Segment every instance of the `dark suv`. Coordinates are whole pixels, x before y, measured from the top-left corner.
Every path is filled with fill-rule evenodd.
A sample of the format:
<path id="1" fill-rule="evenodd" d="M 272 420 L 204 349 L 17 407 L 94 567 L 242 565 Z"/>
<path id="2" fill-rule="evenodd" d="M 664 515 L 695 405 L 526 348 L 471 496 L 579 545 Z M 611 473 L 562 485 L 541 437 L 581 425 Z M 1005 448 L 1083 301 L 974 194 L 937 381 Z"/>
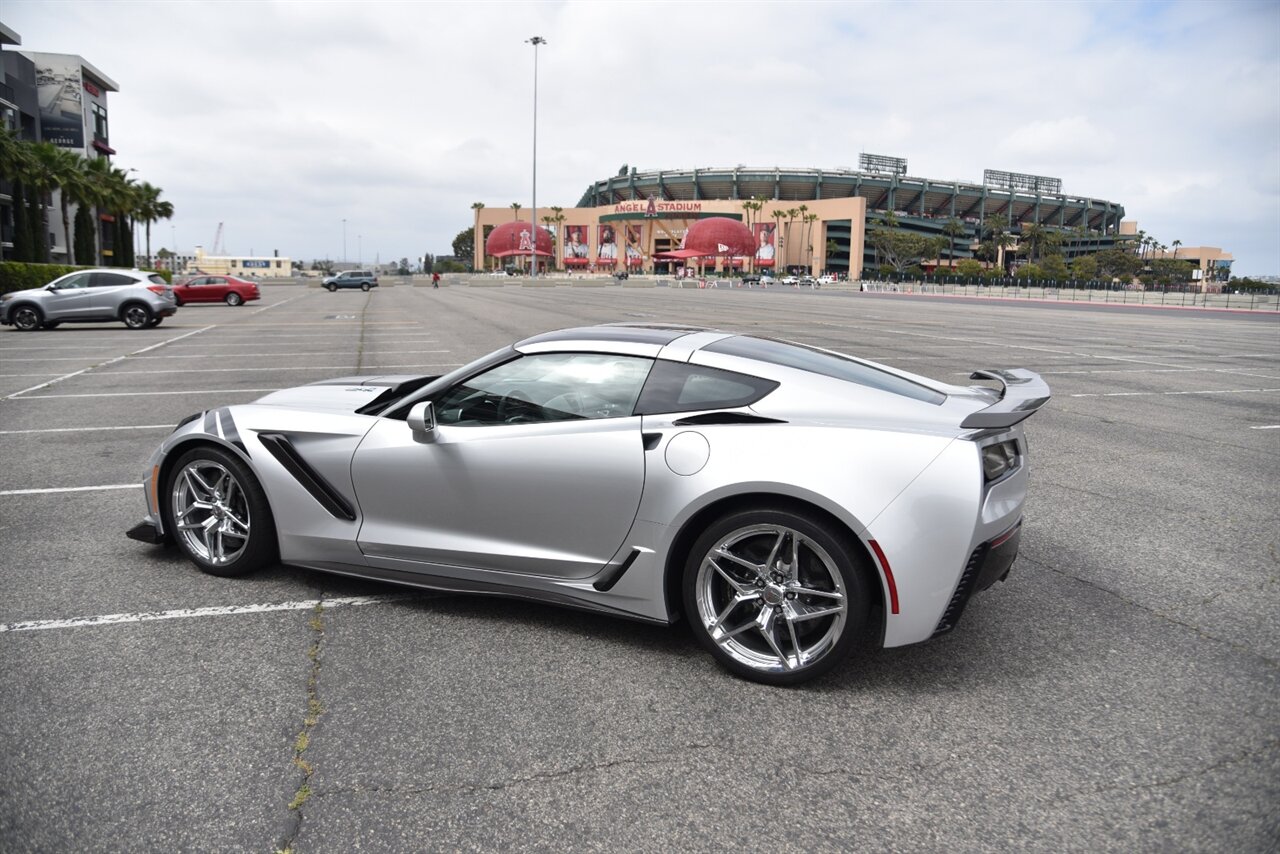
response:
<path id="1" fill-rule="evenodd" d="M 371 271 L 345 271 L 333 276 L 323 278 L 323 286 L 332 292 L 340 288 L 359 288 L 364 291 L 368 291 L 372 287 L 378 287 L 378 279 Z"/>

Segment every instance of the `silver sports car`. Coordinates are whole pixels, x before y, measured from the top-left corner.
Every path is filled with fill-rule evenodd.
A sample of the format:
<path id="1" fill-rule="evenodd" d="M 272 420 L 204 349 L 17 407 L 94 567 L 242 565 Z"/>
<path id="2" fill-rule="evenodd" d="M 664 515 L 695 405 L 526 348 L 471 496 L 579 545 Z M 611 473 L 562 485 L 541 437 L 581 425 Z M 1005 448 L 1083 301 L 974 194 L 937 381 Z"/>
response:
<path id="1" fill-rule="evenodd" d="M 202 571 L 227 577 L 278 563 L 441 590 L 522 597 L 665 624 L 686 616 L 700 642 L 729 670 L 760 682 L 791 685 L 827 672 L 863 641 L 898 647 L 953 629 L 971 595 L 1006 577 L 1018 549 L 1028 474 L 1028 453 L 1021 422 L 1049 400 L 1048 386 L 1030 370 L 981 370 L 971 375 L 1000 387 L 950 385 L 843 354 L 776 340 L 689 327 L 627 324 L 563 330 L 528 338 L 444 376 L 352 376 L 270 393 L 253 403 L 209 410 L 186 418 L 153 454 L 145 479 L 148 515 L 128 535 L 149 543 L 175 542 Z"/>

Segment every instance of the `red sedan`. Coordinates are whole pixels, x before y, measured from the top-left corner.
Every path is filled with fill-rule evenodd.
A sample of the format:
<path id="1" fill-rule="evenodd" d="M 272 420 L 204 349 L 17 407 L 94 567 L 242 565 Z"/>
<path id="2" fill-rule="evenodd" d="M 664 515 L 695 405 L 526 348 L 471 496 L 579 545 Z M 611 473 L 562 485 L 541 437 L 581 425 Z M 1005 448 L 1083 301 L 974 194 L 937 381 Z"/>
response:
<path id="1" fill-rule="evenodd" d="M 200 302 L 224 302 L 233 307 L 248 301 L 261 299 L 258 285 L 254 282 L 230 276 L 212 275 L 196 275 L 173 285 L 174 294 L 179 305 Z"/>

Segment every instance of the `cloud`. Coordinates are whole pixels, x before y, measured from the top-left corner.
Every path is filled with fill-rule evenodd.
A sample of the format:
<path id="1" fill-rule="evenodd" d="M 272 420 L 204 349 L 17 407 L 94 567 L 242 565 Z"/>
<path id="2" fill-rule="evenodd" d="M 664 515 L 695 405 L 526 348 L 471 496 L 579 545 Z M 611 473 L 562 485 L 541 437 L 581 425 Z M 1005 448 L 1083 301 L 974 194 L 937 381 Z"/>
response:
<path id="1" fill-rule="evenodd" d="M 502 206 L 531 196 L 533 49 L 524 40 L 537 33 L 549 42 L 538 51 L 538 201 L 572 207 L 590 183 L 616 173 L 620 164 L 671 169 L 742 164 L 832 168 L 856 164 L 859 150 L 906 157 L 913 176 L 978 182 L 985 167 L 1060 176 L 1067 192 L 1113 200 L 1160 239 L 1221 245 L 1236 253 L 1240 272 L 1280 272 L 1280 175 L 1280 5 L 1273 3 L 1023 4 L 1016 15 L 990 3 L 596 2 L 445 3 L 341 2 L 170 3 L 6 0 L 3 17 L 29 50 L 80 53 L 122 85 L 109 99 L 116 160 L 165 190 L 178 214 L 153 232 L 186 247 L 209 240 L 221 220 L 235 249 L 272 247 L 301 258 L 341 254 L 341 220 L 384 258 L 447 251 L 453 236 L 471 222 L 471 202 Z"/>

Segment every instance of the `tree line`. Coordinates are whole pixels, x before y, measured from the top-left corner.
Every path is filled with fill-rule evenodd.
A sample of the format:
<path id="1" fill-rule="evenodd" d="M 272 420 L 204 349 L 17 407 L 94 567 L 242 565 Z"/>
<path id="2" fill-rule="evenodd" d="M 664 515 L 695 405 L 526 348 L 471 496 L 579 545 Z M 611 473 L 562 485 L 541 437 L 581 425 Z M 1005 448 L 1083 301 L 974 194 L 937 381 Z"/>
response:
<path id="1" fill-rule="evenodd" d="M 87 158 L 75 151 L 44 142 L 23 141 L 12 132 L 0 129 L 0 178 L 10 182 L 14 217 L 13 249 L 9 260 L 49 264 L 54 247 L 48 217 L 60 213 L 64 232 L 71 244 L 65 262 L 89 266 L 101 263 L 121 267 L 134 267 L 133 233 L 137 223 L 145 226 L 146 256 L 151 259 L 151 224 L 174 216 L 173 204 L 161 198 L 162 190 L 146 182 L 134 181 L 126 170 L 113 167 L 107 157 Z M 112 218 L 110 245 L 99 248 L 95 210 Z M 51 211 L 53 191 L 60 191 L 60 211 Z M 71 207 L 75 207 L 73 231 Z"/>

